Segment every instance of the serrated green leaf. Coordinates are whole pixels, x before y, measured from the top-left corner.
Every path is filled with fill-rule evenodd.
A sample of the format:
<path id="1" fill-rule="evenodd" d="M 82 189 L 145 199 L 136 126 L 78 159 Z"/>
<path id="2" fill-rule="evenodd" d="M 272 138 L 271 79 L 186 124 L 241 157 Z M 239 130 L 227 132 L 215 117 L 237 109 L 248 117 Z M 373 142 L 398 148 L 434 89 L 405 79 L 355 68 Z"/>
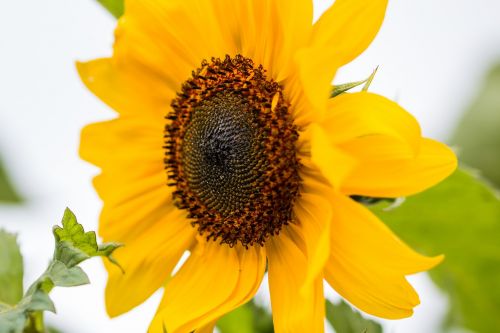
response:
<path id="1" fill-rule="evenodd" d="M 451 143 L 458 148 L 461 161 L 472 167 L 479 169 L 485 177 L 491 181 L 498 187 L 500 187 L 500 95 L 500 62 L 490 71 L 478 91 L 479 93 L 475 100 L 464 115 L 456 129 L 453 137 Z"/>
<path id="2" fill-rule="evenodd" d="M 63 263 L 59 261 L 55 260 L 51 265 L 47 273 L 49 277 L 52 281 L 55 286 L 65 287 L 69 287 L 82 285 L 90 283 L 87 275 L 80 267 L 76 266 L 69 268 Z"/>
<path id="3" fill-rule="evenodd" d="M 60 261 L 70 268 L 91 257 L 98 256 L 103 256 L 108 257 L 112 263 L 119 264 L 112 257 L 112 253 L 122 244 L 114 243 L 106 243 L 100 246 L 97 245 L 96 236 L 94 231 L 85 232 L 83 226 L 77 222 L 75 215 L 66 207 L 62 221 L 62 227 L 58 226 L 54 227 L 53 231 L 56 241 L 56 247 L 54 259 Z"/>
<path id="4" fill-rule="evenodd" d="M 22 201 L 20 196 L 14 188 L 10 180 L 1 160 L 0 158 L 0 202 L 13 203 L 18 203 Z"/>
<path id="5" fill-rule="evenodd" d="M 367 79 L 361 81 L 357 81 L 343 84 L 335 85 L 333 86 L 330 97 L 331 98 L 337 97 L 337 96 L 346 92 L 356 87 L 360 86 L 364 84 L 363 88 L 362 89 L 363 91 L 367 91 L 373 80 L 378 69 L 378 65 L 377 67 Z"/>
<path id="6" fill-rule="evenodd" d="M 365 318 L 357 311 L 343 301 L 337 304 L 334 304 L 327 300 L 326 303 L 326 317 L 337 333 L 382 333 L 382 327 L 380 324 Z"/>
<path id="7" fill-rule="evenodd" d="M 95 233 L 91 231 L 86 233 L 82 225 L 78 223 L 75 215 L 68 209 L 66 209 L 62 220 L 62 228 L 58 226 L 54 227 L 53 232 L 56 239 L 56 252 L 55 259 L 59 260 L 71 267 L 86 259 L 90 258 L 92 254 L 97 253 L 97 243 Z"/>
<path id="8" fill-rule="evenodd" d="M 494 191 L 485 183 L 467 171 L 459 170 L 442 183 L 423 193 L 407 198 L 398 208 L 388 211 L 383 211 L 383 205 L 378 205 L 370 208 L 404 240 L 415 248 L 426 254 L 432 255 L 443 253 L 447 256 L 445 261 L 435 269 L 431 270 L 430 275 L 440 288 L 448 293 L 451 304 L 448 326 L 463 327 L 479 333 L 491 333 L 492 329 L 500 327 L 500 290 L 499 286 L 500 276 L 500 202 Z"/>
<path id="9" fill-rule="evenodd" d="M 0 302 L 6 303 L 12 305 L 17 303 L 22 298 L 23 292 L 23 259 L 19 249 L 15 235 L 10 234 L 5 231 L 0 229 Z"/>
<path id="10" fill-rule="evenodd" d="M 124 12 L 124 1 L 122 0 L 96 0 L 105 8 L 116 18 L 118 18 L 122 16 Z"/>

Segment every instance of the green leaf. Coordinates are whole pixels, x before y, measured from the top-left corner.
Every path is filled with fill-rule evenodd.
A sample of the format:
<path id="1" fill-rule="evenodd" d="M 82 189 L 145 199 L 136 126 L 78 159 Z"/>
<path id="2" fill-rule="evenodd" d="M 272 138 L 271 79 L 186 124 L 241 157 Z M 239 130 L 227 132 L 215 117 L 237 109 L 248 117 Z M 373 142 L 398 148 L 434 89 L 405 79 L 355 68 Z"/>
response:
<path id="1" fill-rule="evenodd" d="M 15 235 L 10 234 L 0 229 L 0 302 L 12 305 L 17 303 L 22 298 L 23 292 L 23 260 Z"/>
<path id="2" fill-rule="evenodd" d="M 224 316 L 217 322 L 217 327 L 221 333 L 274 333 L 272 318 L 270 314 L 263 308 L 257 305 L 255 302 L 251 301 L 243 305 Z"/>
<path id="3" fill-rule="evenodd" d="M 374 321 L 365 318 L 357 311 L 343 301 L 337 304 L 334 304 L 329 301 L 326 301 L 326 317 L 337 333 L 382 333 L 382 326 Z"/>
<path id="4" fill-rule="evenodd" d="M 85 232 L 82 226 L 77 221 L 75 216 L 70 210 L 66 208 L 62 222 L 63 227 L 55 226 L 53 231 L 56 242 L 53 259 L 46 270 L 28 289 L 17 305 L 10 305 L 5 302 L 0 302 L 0 333 L 45 333 L 46 331 L 43 320 L 43 311 L 50 311 L 55 312 L 55 307 L 48 294 L 56 286 L 67 287 L 76 286 L 89 283 L 89 279 L 84 271 L 76 265 L 86 259 L 96 256 L 104 256 L 117 263 L 110 255 L 121 245 L 115 243 L 97 244 L 95 232 Z M 7 234 L 6 242 L 2 241 L 2 233 L 0 233 L 0 247 L 13 243 L 18 251 L 14 236 Z M 6 263 L 5 270 L 10 272 L 12 264 Z M 0 258 L 8 251 L 1 251 Z"/>
<path id="5" fill-rule="evenodd" d="M 122 0 L 96 0 L 105 8 L 116 18 L 118 18 L 122 16 L 124 12 L 124 1 Z"/>
<path id="6" fill-rule="evenodd" d="M 23 298 L 20 303 L 15 308 L 21 309 L 32 312 L 37 311 L 45 311 L 56 312 L 55 307 L 53 303 L 48 294 L 41 290 L 36 290 L 33 294 Z"/>
<path id="7" fill-rule="evenodd" d="M 21 333 L 33 330 L 25 330 L 25 327 L 30 326 L 28 322 L 31 318 L 37 318 L 30 315 L 38 311 L 48 311 L 55 312 L 55 308 L 53 302 L 46 293 L 40 290 L 36 290 L 33 294 L 23 298 L 20 303 L 15 306 L 0 311 L 0 333 Z"/>
<path id="8" fill-rule="evenodd" d="M 70 268 L 89 258 L 96 256 L 102 256 L 106 257 L 113 263 L 119 266 L 112 256 L 112 252 L 123 245 L 116 243 L 105 243 L 99 246 L 97 244 L 95 231 L 85 232 L 83 226 L 77 222 L 75 215 L 66 207 L 62 221 L 62 227 L 58 226 L 54 227 L 53 232 L 56 239 L 56 247 L 54 259 L 62 262 Z"/>
<path id="9" fill-rule="evenodd" d="M 11 305 L 1 302 L 0 303 L 0 312 L 5 311 L 9 309 L 11 309 Z"/>
<path id="10" fill-rule="evenodd" d="M 408 198 L 399 207 L 385 212 L 383 203 L 370 208 L 405 241 L 423 253 L 430 255 L 442 253 L 446 255 L 445 261 L 429 273 L 438 286 L 448 293 L 451 304 L 451 310 L 447 323 L 447 327 L 464 327 L 477 332 L 491 333 L 492 329 L 500 327 L 500 290 L 499 286 L 500 276 L 500 202 L 494 191 L 486 184 L 468 171 L 458 170 L 454 174 L 437 186 L 425 192 Z"/>
<path id="11" fill-rule="evenodd" d="M 377 66 L 372 73 L 368 78 L 362 89 L 362 91 L 368 91 L 369 88 L 377 72 L 379 67 Z"/>
<path id="12" fill-rule="evenodd" d="M 4 311 L 0 310 L 0 333 L 23 333 L 24 328 L 26 323 L 26 318 L 23 310 L 13 309 L 9 311 Z"/>
<path id="13" fill-rule="evenodd" d="M 13 203 L 18 203 L 22 201 L 21 198 L 15 190 L 10 181 L 6 171 L 1 160 L 0 161 L 0 202 Z"/>
<path id="14" fill-rule="evenodd" d="M 500 62 L 490 71 L 480 89 L 478 89 L 479 93 L 475 100 L 464 115 L 455 131 L 451 143 L 457 146 L 459 150 L 460 160 L 468 165 L 480 170 L 486 178 L 490 180 L 500 187 L 500 95 Z"/>
<path id="15" fill-rule="evenodd" d="M 63 263 L 56 260 L 52 262 L 52 263 L 48 271 L 48 275 L 52 281 L 55 286 L 66 287 L 70 287 L 82 285 L 90 283 L 87 275 L 80 267 L 76 266 L 69 268 Z"/>
<path id="16" fill-rule="evenodd" d="M 377 67 L 367 79 L 361 81 L 357 81 L 349 83 L 344 84 L 334 85 L 331 92 L 330 98 L 333 98 L 350 90 L 354 88 L 364 84 L 363 88 L 362 89 L 363 91 L 367 91 L 373 80 L 378 69 L 378 65 Z"/>

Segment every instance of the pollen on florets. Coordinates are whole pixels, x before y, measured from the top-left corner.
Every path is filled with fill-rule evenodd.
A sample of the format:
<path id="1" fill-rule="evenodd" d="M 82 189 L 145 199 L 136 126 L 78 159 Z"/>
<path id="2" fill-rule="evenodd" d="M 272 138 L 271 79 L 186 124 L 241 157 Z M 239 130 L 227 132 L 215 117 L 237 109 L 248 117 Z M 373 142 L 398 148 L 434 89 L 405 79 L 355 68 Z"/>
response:
<path id="1" fill-rule="evenodd" d="M 233 246 L 238 242 L 247 247 L 256 244 L 263 245 L 268 237 L 279 233 L 283 225 L 293 222 L 293 205 L 299 194 L 300 179 L 299 174 L 300 163 L 296 155 L 297 127 L 293 124 L 281 85 L 267 77 L 262 66 L 256 67 L 250 59 L 238 55 L 222 59 L 214 58 L 203 63 L 183 85 L 181 90 L 171 104 L 172 110 L 167 116 L 168 122 L 165 129 L 165 163 L 170 185 L 175 187 L 173 194 L 177 206 L 188 211 L 188 216 L 201 235 Z"/>

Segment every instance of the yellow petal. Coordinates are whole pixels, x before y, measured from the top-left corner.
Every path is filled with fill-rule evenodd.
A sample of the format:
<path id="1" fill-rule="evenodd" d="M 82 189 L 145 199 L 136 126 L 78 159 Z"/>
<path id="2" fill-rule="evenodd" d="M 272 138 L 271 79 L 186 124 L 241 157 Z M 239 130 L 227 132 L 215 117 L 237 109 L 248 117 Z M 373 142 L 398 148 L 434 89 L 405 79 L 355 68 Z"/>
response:
<path id="1" fill-rule="evenodd" d="M 265 0 L 243 1 L 235 1 L 223 0 L 214 2 L 206 0 L 181 1 L 127 0 L 125 14 L 119 21 L 116 36 L 112 66 L 106 62 L 100 62 L 94 66 L 79 65 L 82 78 L 93 92 L 117 110 L 143 110 L 137 107 L 142 103 L 129 104 L 134 95 L 138 93 L 147 96 L 148 90 L 155 91 L 160 90 L 147 83 L 154 80 L 158 87 L 168 87 L 169 91 L 162 93 L 166 102 L 153 105 L 155 109 L 169 106 L 172 97 L 190 75 L 191 71 L 199 67 L 202 60 L 239 54 L 252 59 L 256 65 L 263 65 L 270 77 L 278 81 L 286 79 L 291 73 L 295 51 L 309 41 L 312 28 L 312 2 L 307 0 L 288 1 L 284 0 L 270 1 Z M 127 98 L 128 106 L 120 100 L 120 96 L 132 96 Z M 93 73 L 88 74 L 86 67 L 91 67 Z M 139 88 L 146 82 L 147 89 Z M 135 78 L 135 82 L 129 78 Z"/>
<path id="2" fill-rule="evenodd" d="M 303 191 L 294 206 L 294 212 L 297 219 L 295 223 L 288 226 L 293 240 L 301 249 L 306 256 L 307 264 L 306 271 L 306 276 L 301 288 L 301 292 L 306 293 L 312 291 L 311 287 L 316 279 L 321 276 L 325 264 L 329 256 L 330 242 L 330 223 L 332 216 L 332 212 L 330 202 L 323 197 L 329 195 L 330 191 L 326 192 L 321 196 L 316 194 Z M 302 180 L 307 183 L 307 178 Z"/>
<path id="3" fill-rule="evenodd" d="M 380 221 L 369 211 L 364 207 L 348 198 L 337 194 L 332 202 L 335 214 L 332 221 L 331 234 L 331 247 L 330 258 L 325 269 L 325 276 L 330 285 L 341 295 L 357 307 L 365 312 L 382 318 L 395 319 L 411 316 L 414 307 L 419 304 L 419 297 L 404 276 L 432 268 L 442 260 L 442 256 L 431 258 L 425 257 L 415 252 L 402 242 Z"/>
<path id="4" fill-rule="evenodd" d="M 342 185 L 342 192 L 346 194 L 354 194 L 378 197 L 395 197 L 411 195 L 425 190 L 441 181 L 448 176 L 456 169 L 457 161 L 455 154 L 445 145 L 429 139 L 421 139 L 419 154 L 414 157 L 408 155 L 407 148 L 398 141 L 391 140 L 382 136 L 365 136 L 342 145 L 341 148 L 359 161 L 356 168 L 345 179 Z"/>
<path id="5" fill-rule="evenodd" d="M 224 43 L 217 18 L 211 1 L 203 0 L 184 1 L 180 0 L 161 1 L 151 0 L 126 0 L 125 5 L 125 15 L 120 19 L 116 34 L 116 42 L 114 48 L 114 56 L 120 64 L 140 68 L 161 77 L 175 91 L 181 88 L 181 83 L 189 77 L 192 71 L 200 66 L 203 59 L 211 59 L 211 57 L 222 57 L 231 52 L 230 46 Z"/>
<path id="6" fill-rule="evenodd" d="M 293 1 L 285 0 L 271 1 L 277 14 L 276 16 L 280 23 L 280 28 L 281 36 L 274 35 L 274 42 L 267 47 L 274 49 L 278 56 L 273 58 L 271 67 L 274 79 L 278 81 L 285 79 L 289 74 L 291 64 L 295 51 L 304 45 L 308 40 L 312 31 L 313 13 L 313 2 L 309 0 L 297 0 Z"/>
<path id="7" fill-rule="evenodd" d="M 102 58 L 87 62 L 77 62 L 77 68 L 81 79 L 88 89 L 109 106 L 121 114 L 126 115 L 148 115 L 158 117 L 163 117 L 170 109 L 170 102 L 175 93 L 173 86 L 167 84 L 153 73 L 146 72 L 135 68 L 131 68 L 124 65 L 119 66 L 115 59 Z"/>
<path id="8" fill-rule="evenodd" d="M 284 96 L 287 100 L 289 104 L 293 106 L 290 110 L 294 123 L 299 129 L 304 130 L 312 123 L 320 122 L 324 117 L 326 106 L 326 100 L 327 96 L 317 95 L 313 95 L 318 91 L 314 91 L 315 84 L 311 87 L 306 85 L 307 83 L 302 81 L 299 74 L 300 72 L 300 67 L 298 64 L 294 64 L 296 71 L 283 82 L 284 92 Z M 310 98 L 320 98 L 316 104 L 320 105 L 319 108 L 313 106 L 313 102 L 311 102 Z M 311 92 L 306 92 L 305 89 L 311 89 Z M 307 69 L 304 69 L 304 73 L 307 73 Z"/>
<path id="9" fill-rule="evenodd" d="M 307 118 L 307 114 L 313 112 L 317 121 L 323 117 L 329 95 L 331 91 L 331 84 L 338 68 L 355 58 L 369 45 L 377 33 L 384 17 L 387 0 L 377 0 L 368 2 L 360 0 L 337 0 L 322 16 L 313 28 L 309 45 L 296 52 L 294 60 L 294 70 L 296 74 L 285 81 L 285 87 L 289 96 L 297 96 L 297 86 L 302 86 L 304 98 L 298 101 L 291 99 L 294 106 L 294 118 L 299 120 L 299 125 L 302 126 L 308 122 L 302 118 Z"/>
<path id="10" fill-rule="evenodd" d="M 226 0 L 212 1 L 221 25 L 223 34 L 227 44 L 236 46 L 235 52 L 252 59 L 257 66 L 262 64 L 270 78 L 282 83 L 286 91 L 285 96 L 293 106 L 295 124 L 299 126 L 305 126 L 315 119 L 318 113 L 306 96 L 312 98 L 313 104 L 324 106 L 328 95 L 330 76 L 322 87 L 324 95 L 316 93 L 317 79 L 309 75 L 308 59 L 298 60 L 297 51 L 308 42 L 312 28 L 312 1 L 306 0 L 289 1 L 285 0 L 270 1 L 266 0 L 238 1 Z M 303 75 L 304 82 L 298 72 L 300 71 Z M 313 84 L 313 88 L 306 85 Z M 316 99 L 321 95 L 321 100 Z"/>
<path id="11" fill-rule="evenodd" d="M 396 103 L 384 97 L 375 94 L 364 92 L 359 93 L 343 94 L 329 100 L 328 109 L 324 123 L 322 124 L 330 140 L 336 144 L 352 140 L 362 136 L 375 135 L 384 135 L 392 137 L 405 143 L 416 153 L 419 148 L 421 135 L 421 131 L 418 123 L 415 118 Z"/>
<path id="12" fill-rule="evenodd" d="M 144 117 L 120 117 L 113 120 L 91 124 L 83 128 L 81 135 L 80 152 L 80 156 L 84 159 L 98 166 L 103 167 L 109 166 L 114 167 L 119 166 L 124 167 L 127 162 L 132 163 L 130 166 L 139 164 L 143 165 L 150 164 L 156 164 L 156 167 L 163 168 L 163 161 L 164 151 L 162 147 L 164 132 L 164 128 L 163 117 L 154 118 Z"/>
<path id="13" fill-rule="evenodd" d="M 296 85 L 302 89 L 301 100 L 291 100 L 294 110 L 294 119 L 302 126 L 302 117 L 311 112 L 314 116 L 314 121 L 319 122 L 323 119 L 331 89 L 331 83 L 339 66 L 338 62 L 333 59 L 317 48 L 308 47 L 301 49 L 295 53 L 294 62 L 294 74 L 286 80 L 284 85 L 288 96 L 298 96 Z"/>
<path id="14" fill-rule="evenodd" d="M 124 269 L 124 274 L 115 266 L 104 260 L 108 274 L 108 282 L 106 288 L 106 306 L 108 314 L 112 317 L 119 315 L 128 311 L 144 301 L 165 283 L 173 269 L 186 249 L 190 247 L 194 240 L 195 229 L 192 228 L 185 216 L 185 212 L 176 209 L 152 222 L 147 229 L 141 232 L 134 231 L 134 238 L 126 243 L 124 247 L 116 251 L 114 255 Z M 106 238 L 105 240 L 123 241 L 119 238 Z M 148 221 L 140 221 L 145 224 Z"/>
<path id="15" fill-rule="evenodd" d="M 163 325 L 169 333 L 191 332 L 212 322 L 226 313 L 250 300 L 254 295 L 260 285 L 265 269 L 265 253 L 262 247 L 254 246 L 247 250 L 239 244 L 232 248 L 226 245 L 221 245 L 217 242 L 209 241 L 203 244 L 204 248 L 199 251 L 195 249 L 177 274 L 166 285 L 164 297 L 158 311 L 149 329 L 149 333 L 163 333 Z"/>
<path id="16" fill-rule="evenodd" d="M 342 183 L 356 165 L 357 161 L 345 152 L 337 148 L 330 143 L 327 135 L 323 129 L 317 125 L 313 124 L 308 128 L 311 132 L 311 157 L 312 163 L 318 167 L 325 178 L 329 181 L 330 185 L 336 188 L 340 187 Z"/>
<path id="17" fill-rule="evenodd" d="M 374 0 L 370 1 L 360 0 L 336 0 L 332 6 L 323 14 L 314 26 L 311 45 L 319 49 L 329 58 L 341 65 L 343 65 L 351 61 L 363 52 L 370 44 L 378 32 L 384 18 L 387 5 L 387 0 Z"/>
<path id="18" fill-rule="evenodd" d="M 119 237 L 123 241 L 128 240 L 129 230 L 140 231 L 150 223 L 159 219 L 174 208 L 171 199 L 172 187 L 167 186 L 167 177 L 165 173 L 163 159 L 164 153 L 160 144 L 163 140 L 163 134 L 162 125 L 146 117 L 121 117 L 110 121 L 93 124 L 86 127 L 82 132 L 82 140 L 80 148 L 80 155 L 84 158 L 103 168 L 103 173 L 94 179 L 94 185 L 99 195 L 104 200 L 104 208 L 101 216 L 100 231 L 101 236 L 113 238 Z"/>
<path id="19" fill-rule="evenodd" d="M 195 333 L 213 333 L 215 328 L 216 322 L 216 320 L 196 330 Z"/>
<path id="20" fill-rule="evenodd" d="M 282 0 L 271 1 L 265 0 L 239 1 L 225 0 L 211 1 L 215 9 L 218 19 L 222 27 L 222 33 L 225 37 L 226 44 L 236 46 L 235 52 L 254 60 L 256 65 L 263 65 L 271 77 L 279 82 L 289 75 L 289 68 L 293 58 L 294 51 L 308 41 L 312 27 L 313 8 L 311 0 L 298 0 L 294 1 Z M 230 51 L 226 52 L 231 55 Z"/>
<path id="21" fill-rule="evenodd" d="M 151 168 L 147 166 L 138 166 L 134 169 L 125 170 L 120 168 L 118 167 L 112 168 L 108 168 L 101 174 L 95 177 L 93 183 L 98 194 L 104 203 L 104 206 L 100 222 L 100 232 L 103 237 L 109 234 L 126 234 L 128 228 L 139 229 L 147 224 L 139 222 L 142 220 L 155 220 L 157 216 L 167 212 L 173 209 L 172 198 L 173 187 L 167 186 L 164 170 Z"/>
<path id="22" fill-rule="evenodd" d="M 112 206 L 119 206 L 148 193 L 155 192 L 163 198 L 170 196 L 173 188 L 166 185 L 166 177 L 165 172 L 153 164 L 151 165 L 146 164 L 135 169 L 125 170 L 128 166 L 122 167 L 118 165 L 114 167 L 108 167 L 105 172 L 95 177 L 93 182 L 98 194 L 103 201 Z"/>
<path id="23" fill-rule="evenodd" d="M 137 191 L 133 197 L 121 200 L 117 203 L 104 201 L 104 205 L 101 214 L 99 224 L 99 232 L 100 236 L 108 240 L 127 242 L 134 239 L 136 235 L 167 214 L 177 209 L 172 202 L 172 197 L 171 190 L 164 185 L 153 190 Z M 120 193 L 116 188 L 114 191 Z M 96 187 L 99 191 L 100 187 Z"/>
<path id="24" fill-rule="evenodd" d="M 307 260 L 305 255 L 291 238 L 285 227 L 278 235 L 269 239 L 266 244 L 268 256 L 268 273 L 273 319 L 275 332 L 282 333 L 324 332 L 324 302 L 322 276 L 318 277 L 312 285 L 310 292 L 302 293 L 300 291 L 306 278 L 307 266 Z"/>
<path id="25" fill-rule="evenodd" d="M 172 202 L 172 187 L 166 185 L 166 176 L 162 168 L 154 168 L 147 165 L 141 165 L 139 160 L 135 164 L 135 169 L 128 165 L 121 168 L 119 164 L 112 168 L 108 167 L 102 174 L 94 178 L 94 187 L 104 203 L 99 225 L 99 235 L 116 241 L 118 236 L 122 241 L 134 238 L 135 234 L 130 232 L 130 230 L 138 232 L 171 211 L 177 209 Z"/>

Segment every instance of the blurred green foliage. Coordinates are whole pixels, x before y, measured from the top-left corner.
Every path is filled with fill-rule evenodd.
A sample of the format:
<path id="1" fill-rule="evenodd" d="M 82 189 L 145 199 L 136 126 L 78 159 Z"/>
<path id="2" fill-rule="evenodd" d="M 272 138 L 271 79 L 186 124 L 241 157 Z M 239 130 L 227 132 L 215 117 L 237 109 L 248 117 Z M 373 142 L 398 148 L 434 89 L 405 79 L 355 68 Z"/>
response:
<path id="1" fill-rule="evenodd" d="M 118 18 L 123 15 L 124 9 L 124 1 L 122 0 L 97 0 L 100 4 L 106 8 L 114 17 Z"/>
<path id="2" fill-rule="evenodd" d="M 49 332 L 47 333 L 62 333 L 61 331 L 53 327 L 48 327 L 47 331 Z"/>
<path id="3" fill-rule="evenodd" d="M 15 203 L 17 203 L 21 201 L 20 197 L 15 190 L 11 183 L 9 179 L 6 171 L 0 158 L 0 202 Z"/>
<path id="4" fill-rule="evenodd" d="M 221 333 L 274 333 L 272 317 L 271 314 L 262 307 L 257 305 L 253 300 L 234 310 L 220 319 L 217 323 L 217 327 Z"/>
<path id="5" fill-rule="evenodd" d="M 444 262 L 429 273 L 438 286 L 449 295 L 451 307 L 446 327 L 463 327 L 481 333 L 491 333 L 493 328 L 500 328 L 500 245 L 500 201 L 492 189 L 485 183 L 469 172 L 458 170 L 446 180 L 435 187 L 420 194 L 410 197 L 399 207 L 386 211 L 387 202 L 376 205 L 370 208 L 405 241 L 415 248 L 428 255 L 445 254 L 446 258 Z"/>
<path id="6" fill-rule="evenodd" d="M 326 304 L 326 317 L 337 333 L 382 333 L 382 327 L 380 324 L 368 319 L 364 318 L 359 312 L 355 310 L 349 305 L 346 302 L 342 301 L 337 304 L 327 301 Z"/>
<path id="7" fill-rule="evenodd" d="M 17 241 L 16 236 L 8 233 L 0 229 L 0 303 L 4 303 L 10 305 L 14 305 L 22 298 L 23 292 L 23 260 Z"/>
<path id="8" fill-rule="evenodd" d="M 486 77 L 477 97 L 468 110 L 464 115 L 455 131 L 451 143 L 457 146 L 459 150 L 460 161 L 480 170 L 486 178 L 493 182 L 496 186 L 500 186 L 500 63 L 494 66 Z"/>

